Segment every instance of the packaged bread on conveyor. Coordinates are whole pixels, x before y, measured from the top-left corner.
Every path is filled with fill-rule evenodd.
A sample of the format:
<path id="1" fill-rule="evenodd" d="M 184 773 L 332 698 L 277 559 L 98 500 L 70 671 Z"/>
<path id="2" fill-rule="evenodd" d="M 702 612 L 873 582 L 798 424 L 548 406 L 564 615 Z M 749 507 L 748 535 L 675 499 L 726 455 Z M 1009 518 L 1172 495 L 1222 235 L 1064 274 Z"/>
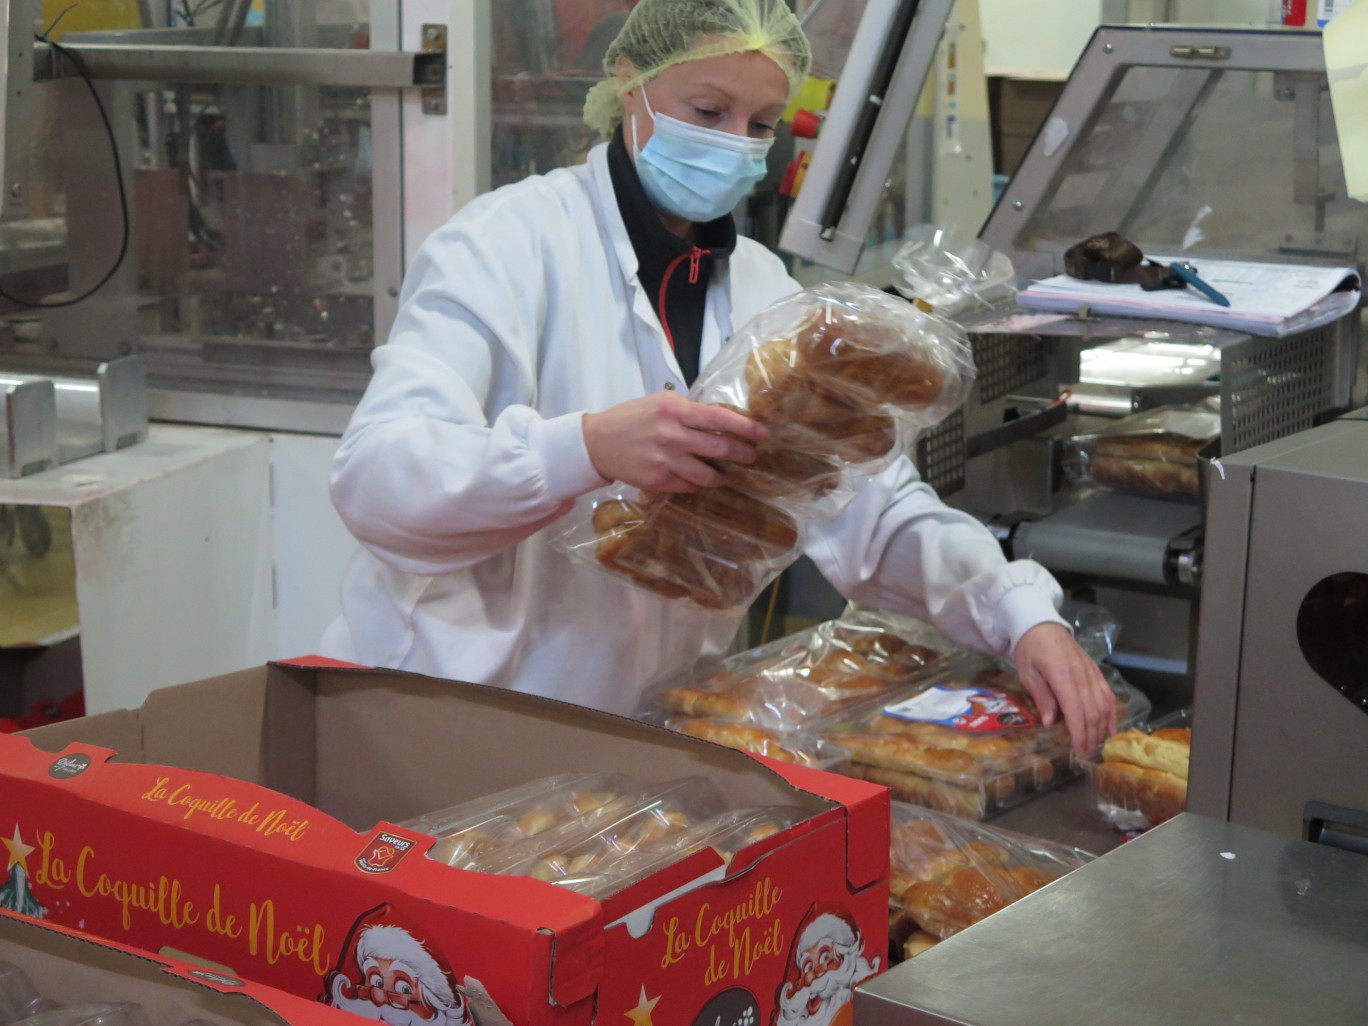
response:
<path id="1" fill-rule="evenodd" d="M 1156 720 L 1144 729 L 1132 729 L 1119 732 L 1104 743 L 1099 759 L 1085 764 L 1091 777 L 1098 812 L 1120 831 L 1146 830 L 1185 811 L 1191 742 L 1190 709 L 1185 709 Z"/>
<path id="2" fill-rule="evenodd" d="M 693 721 L 692 734 L 703 737 L 708 730 L 696 721 L 750 726 L 759 730 L 753 737 L 788 744 L 787 738 L 847 707 L 862 703 L 939 670 L 951 662 L 978 658 L 919 621 L 892 614 L 860 610 L 725 659 L 705 662 L 683 675 L 647 688 L 638 716 L 647 721 L 672 725 Z M 745 733 L 716 731 L 708 739 L 754 751 L 760 750 L 745 742 Z"/>
<path id="3" fill-rule="evenodd" d="M 1066 445 L 1064 468 L 1071 482 L 1089 481 L 1113 490 L 1154 497 L 1198 499 L 1200 492 L 1200 451 L 1221 433 L 1221 420 L 1218 400 L 1214 398 L 1190 405 L 1160 407 L 1119 420 L 1107 430 L 1071 439 Z"/>
<path id="4" fill-rule="evenodd" d="M 1095 858 L 1082 850 L 979 824 L 969 823 L 926 809 L 894 801 L 890 837 L 890 961 L 897 962 L 914 955 L 955 934 Z"/>
<path id="5" fill-rule="evenodd" d="M 1011 662 L 984 656 L 972 663 L 963 663 L 831 718 L 819 728 L 821 735 L 850 752 L 850 775 L 889 787 L 895 799 L 968 819 L 980 819 L 1020 803 L 1076 774 L 1070 735 L 1062 720 L 1046 727 Z M 1150 708 L 1148 700 L 1108 667 L 1102 667 L 1116 697 L 1118 724 L 1123 728 L 1144 718 Z"/>
<path id="6" fill-rule="evenodd" d="M 774 576 L 797 557 L 807 527 L 831 522 L 850 501 L 862 480 L 887 468 L 907 447 L 919 429 L 935 425 L 963 402 L 973 381 L 972 356 L 963 332 L 954 324 L 871 287 L 845 282 L 817 286 L 772 306 L 748 322 L 705 367 L 688 394 L 697 402 L 722 405 L 752 417 L 769 429 L 752 463 L 717 462 L 721 483 L 689 493 L 649 493 L 618 483 L 582 498 L 555 542 L 569 557 L 616 574 L 655 593 L 713 610 L 740 608 L 751 602 Z"/>

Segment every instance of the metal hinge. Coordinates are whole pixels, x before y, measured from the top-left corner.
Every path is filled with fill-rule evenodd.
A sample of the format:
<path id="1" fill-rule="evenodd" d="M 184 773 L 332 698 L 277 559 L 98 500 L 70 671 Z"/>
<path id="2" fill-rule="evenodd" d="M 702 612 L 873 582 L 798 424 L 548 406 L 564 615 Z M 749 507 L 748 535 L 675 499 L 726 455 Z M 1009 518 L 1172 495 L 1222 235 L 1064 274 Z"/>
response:
<path id="1" fill-rule="evenodd" d="M 433 61 L 440 69 L 440 83 L 421 89 L 421 108 L 424 114 L 437 115 L 446 115 L 448 111 L 445 69 L 447 48 L 447 26 L 435 23 L 426 23 L 422 25 L 421 40 L 421 49 L 423 54 L 438 55 L 439 64 Z"/>

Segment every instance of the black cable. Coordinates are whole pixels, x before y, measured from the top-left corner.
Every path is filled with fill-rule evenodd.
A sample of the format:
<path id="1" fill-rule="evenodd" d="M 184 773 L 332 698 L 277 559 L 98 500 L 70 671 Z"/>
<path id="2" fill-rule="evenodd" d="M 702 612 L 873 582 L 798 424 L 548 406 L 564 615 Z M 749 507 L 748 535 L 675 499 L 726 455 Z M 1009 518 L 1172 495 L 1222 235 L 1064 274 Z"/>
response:
<path id="1" fill-rule="evenodd" d="M 88 298 L 105 285 L 120 268 L 127 254 L 131 231 L 129 211 L 116 137 L 105 108 L 84 61 L 74 52 L 43 36 L 36 35 L 34 39 L 46 43 L 75 66 L 83 79 L 94 101 L 110 142 L 123 225 L 122 237 L 118 256 L 109 270 L 97 283 L 81 295 L 74 298 L 52 302 L 34 302 L 22 299 L 0 289 L 0 297 L 23 307 L 39 309 L 52 309 L 72 306 Z"/>
<path id="2" fill-rule="evenodd" d="M 62 10 L 42 34 L 41 37 L 44 41 L 49 38 L 51 33 L 65 16 L 73 9 L 79 5 L 79 3 L 72 3 Z"/>

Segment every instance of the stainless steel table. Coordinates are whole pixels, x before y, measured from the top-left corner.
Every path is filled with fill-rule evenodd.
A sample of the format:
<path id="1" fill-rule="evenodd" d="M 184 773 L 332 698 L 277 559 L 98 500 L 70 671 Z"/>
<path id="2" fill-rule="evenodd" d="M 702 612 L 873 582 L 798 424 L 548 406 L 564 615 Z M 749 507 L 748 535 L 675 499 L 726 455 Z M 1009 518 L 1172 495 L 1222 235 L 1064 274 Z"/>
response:
<path id="1" fill-rule="evenodd" d="M 1368 1023 L 1368 857 L 1185 813 L 857 989 L 853 1012 L 857 1026 L 1064 1026 L 1240 1023 L 1244 1026 L 1329 1026 Z"/>

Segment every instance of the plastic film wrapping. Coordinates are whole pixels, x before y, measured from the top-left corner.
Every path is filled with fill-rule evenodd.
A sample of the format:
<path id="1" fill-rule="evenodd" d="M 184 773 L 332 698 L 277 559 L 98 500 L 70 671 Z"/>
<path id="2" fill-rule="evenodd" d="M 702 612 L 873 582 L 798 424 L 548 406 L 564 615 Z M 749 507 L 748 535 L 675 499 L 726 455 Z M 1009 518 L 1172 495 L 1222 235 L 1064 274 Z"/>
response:
<path id="1" fill-rule="evenodd" d="M 621 773 L 561 774 L 543 778 L 411 819 L 399 825 L 436 837 L 439 841 L 428 853 L 428 857 L 454 866 L 469 868 L 480 858 L 567 823 L 578 821 L 583 815 L 622 796 L 636 791 L 639 787 Z"/>
<path id="2" fill-rule="evenodd" d="M 1015 805 L 1077 773 L 1069 732 L 1062 721 L 1046 727 L 1041 721 L 1035 705 L 1010 661 L 981 657 L 977 662 L 960 665 L 833 717 L 819 729 L 822 736 L 846 749 L 851 757 L 850 775 L 889 787 L 895 799 L 967 819 L 979 819 Z M 1150 708 L 1148 700 L 1106 665 L 1102 669 L 1116 697 L 1118 723 L 1123 727 L 1143 720 Z"/>
<path id="3" fill-rule="evenodd" d="M 748 726 L 786 736 L 806 729 L 847 707 L 863 703 L 957 662 L 977 657 L 919 621 L 891 614 L 859 610 L 721 661 L 706 661 L 687 673 L 652 685 L 645 690 L 639 717 L 656 723 L 687 719 Z"/>
<path id="4" fill-rule="evenodd" d="M 1091 780 L 1095 806 L 1099 814 L 1120 832 L 1141 831 L 1157 825 L 1185 811 L 1191 743 L 1191 709 L 1183 709 L 1156 720 L 1144 729 L 1133 729 L 1117 733 L 1105 743 L 1097 757 L 1084 763 Z"/>
<path id="5" fill-rule="evenodd" d="M 582 498 L 555 543 L 573 558 L 606 569 L 658 594 L 712 610 L 747 606 L 773 577 L 796 558 L 807 527 L 832 521 L 853 497 L 862 480 L 890 466 L 922 428 L 935 425 L 964 401 L 974 377 L 971 352 L 959 327 L 868 286 L 836 282 L 809 289 L 760 313 L 732 338 L 704 370 L 688 394 L 691 399 L 741 411 L 767 426 L 769 436 L 757 445 L 754 463 L 718 462 L 723 483 L 691 493 L 651 494 L 619 483 Z"/>
<path id="6" fill-rule="evenodd" d="M 1200 450 L 1220 435 L 1221 419 L 1217 400 L 1210 399 L 1194 405 L 1161 407 L 1122 419 L 1106 432 L 1077 437 L 1065 444 L 1064 471 L 1074 484 L 1089 481 L 1114 490 L 1154 497 L 1196 499 L 1200 497 Z"/>
<path id="7" fill-rule="evenodd" d="M 1075 848 L 977 824 L 968 823 L 922 808 L 894 801 L 890 839 L 890 955 L 892 961 L 901 961 L 959 932 L 1093 859 L 1093 855 Z"/>

